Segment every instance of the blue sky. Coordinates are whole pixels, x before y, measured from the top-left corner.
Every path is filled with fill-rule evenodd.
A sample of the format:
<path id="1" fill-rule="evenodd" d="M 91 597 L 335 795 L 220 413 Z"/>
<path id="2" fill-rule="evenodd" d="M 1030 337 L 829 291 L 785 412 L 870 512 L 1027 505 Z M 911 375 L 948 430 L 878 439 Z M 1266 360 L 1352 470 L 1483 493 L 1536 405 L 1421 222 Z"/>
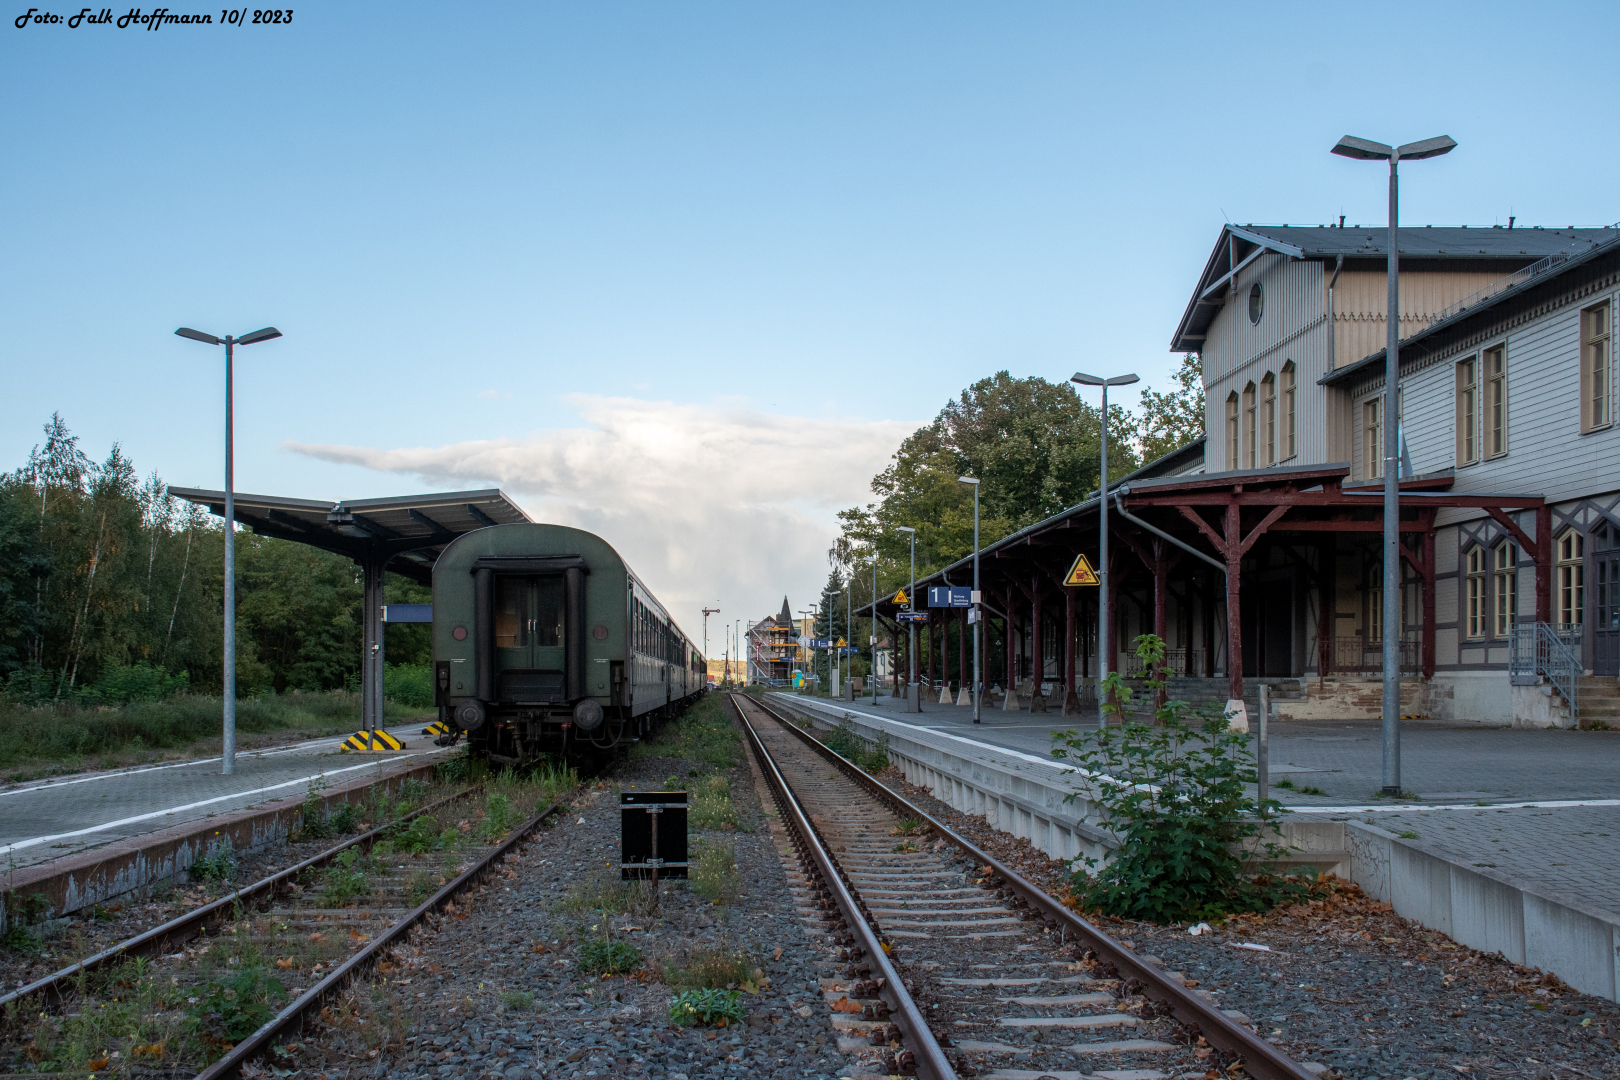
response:
<path id="1" fill-rule="evenodd" d="M 1382 172 L 1326 152 L 1346 132 L 1397 142 L 1448 132 L 1460 149 L 1403 172 L 1403 220 L 1414 223 L 1596 225 L 1618 220 L 1610 72 L 1592 51 L 1616 32 L 1614 7 L 1595 5 L 1149 5 L 892 3 L 784 5 L 665 3 L 297 6 L 290 26 L 14 27 L 15 3 L 1 22 L 0 277 L 0 467 L 18 464 L 56 409 L 99 457 L 113 439 L 175 484 L 219 484 L 220 359 L 171 333 L 182 323 L 221 334 L 276 324 L 288 336 L 239 354 L 237 485 L 244 490 L 334 499 L 499 483 L 537 514 L 607 529 L 678 609 L 718 601 L 757 617 L 820 586 L 833 509 L 854 502 L 900 437 L 974 379 L 1001 369 L 1060 378 L 1076 369 L 1136 371 L 1161 386 L 1176 362 L 1166 344 L 1222 221 L 1381 223 Z M 661 417 L 670 439 L 636 438 L 636 418 Z"/>

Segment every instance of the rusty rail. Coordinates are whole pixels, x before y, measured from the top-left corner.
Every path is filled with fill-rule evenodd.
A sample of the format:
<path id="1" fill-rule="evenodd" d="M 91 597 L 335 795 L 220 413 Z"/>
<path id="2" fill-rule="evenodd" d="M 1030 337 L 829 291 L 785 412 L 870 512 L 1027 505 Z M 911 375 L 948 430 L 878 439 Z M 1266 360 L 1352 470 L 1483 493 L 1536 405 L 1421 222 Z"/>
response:
<path id="1" fill-rule="evenodd" d="M 1121 979 L 1135 979 L 1144 986 L 1143 994 L 1162 1003 L 1194 1040 L 1201 1035 L 1212 1047 L 1235 1055 L 1255 1080 L 1313 1080 L 1311 1075 L 1276 1048 L 1174 980 L 966 838 L 874 778 L 766 704 L 754 703 L 870 794 L 903 815 L 918 818 L 981 865 L 989 867 L 998 884 L 1019 896 L 1050 925 L 1058 926 L 1089 949 L 1101 963 L 1113 966 Z"/>

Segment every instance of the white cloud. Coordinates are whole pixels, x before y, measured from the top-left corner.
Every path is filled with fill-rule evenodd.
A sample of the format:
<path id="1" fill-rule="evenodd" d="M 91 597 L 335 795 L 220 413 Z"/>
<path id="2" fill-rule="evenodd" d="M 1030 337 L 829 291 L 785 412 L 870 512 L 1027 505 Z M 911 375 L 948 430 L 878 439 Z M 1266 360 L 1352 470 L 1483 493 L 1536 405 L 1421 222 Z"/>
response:
<path id="1" fill-rule="evenodd" d="M 686 405 L 627 398 L 576 395 L 565 399 L 590 426 L 543 431 L 526 438 L 473 441 L 442 446 L 394 449 L 288 443 L 284 448 L 322 460 L 418 477 L 427 486 L 500 485 L 535 518 L 591 530 L 614 545 L 695 638 L 701 631 L 701 606 L 719 606 L 723 612 L 710 622 L 710 652 L 720 652 L 720 626 L 776 612 L 785 592 L 797 609 L 818 594 L 829 570 L 826 555 L 836 533 L 836 510 L 870 500 L 869 482 L 916 424 L 911 422 L 810 419 L 768 414 L 733 403 Z"/>

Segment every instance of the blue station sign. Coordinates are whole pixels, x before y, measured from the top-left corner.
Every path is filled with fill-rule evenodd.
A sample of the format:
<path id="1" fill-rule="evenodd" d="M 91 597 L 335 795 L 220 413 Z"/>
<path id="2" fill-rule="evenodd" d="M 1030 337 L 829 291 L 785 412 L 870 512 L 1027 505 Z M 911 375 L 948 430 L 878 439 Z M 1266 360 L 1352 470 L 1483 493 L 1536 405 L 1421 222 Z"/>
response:
<path id="1" fill-rule="evenodd" d="M 934 586 L 928 588 L 928 607 L 933 608 L 966 608 L 971 606 L 971 586 Z"/>

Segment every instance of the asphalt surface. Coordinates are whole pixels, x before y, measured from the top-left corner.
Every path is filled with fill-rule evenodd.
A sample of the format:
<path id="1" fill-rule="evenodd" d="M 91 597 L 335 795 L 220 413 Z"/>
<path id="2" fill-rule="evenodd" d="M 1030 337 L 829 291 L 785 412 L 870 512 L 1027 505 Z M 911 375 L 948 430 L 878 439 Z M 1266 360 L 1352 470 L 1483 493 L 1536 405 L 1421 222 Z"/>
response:
<path id="1" fill-rule="evenodd" d="M 38 864 L 128 838 L 156 832 L 189 822 L 305 794 L 312 782 L 334 785 L 363 777 L 365 770 L 378 771 L 402 759 L 441 751 L 421 732 L 422 720 L 390 731 L 408 745 L 406 751 L 386 754 L 340 753 L 341 736 L 237 754 L 235 773 L 223 776 L 219 757 L 73 775 L 0 787 L 0 859 L 7 868 Z"/>

